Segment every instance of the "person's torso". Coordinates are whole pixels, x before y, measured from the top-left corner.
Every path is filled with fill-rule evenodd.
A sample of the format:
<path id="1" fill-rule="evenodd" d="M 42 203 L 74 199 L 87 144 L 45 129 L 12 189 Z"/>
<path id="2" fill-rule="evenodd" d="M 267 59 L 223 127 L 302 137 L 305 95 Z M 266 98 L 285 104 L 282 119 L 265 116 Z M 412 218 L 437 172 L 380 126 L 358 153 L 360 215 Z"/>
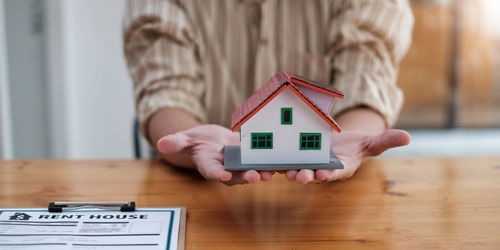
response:
<path id="1" fill-rule="evenodd" d="M 248 97 L 257 89 L 268 81 L 276 71 L 290 71 L 323 82 L 330 82 L 330 59 L 326 54 L 328 21 L 331 20 L 331 1 L 290 0 L 262 1 L 255 0 L 241 1 L 230 0 L 222 1 L 199 1 L 195 0 L 184 2 L 187 13 L 196 30 L 198 37 L 202 68 L 207 88 L 204 97 L 204 104 L 209 115 L 208 122 L 226 125 L 230 125 L 231 113 Z"/>

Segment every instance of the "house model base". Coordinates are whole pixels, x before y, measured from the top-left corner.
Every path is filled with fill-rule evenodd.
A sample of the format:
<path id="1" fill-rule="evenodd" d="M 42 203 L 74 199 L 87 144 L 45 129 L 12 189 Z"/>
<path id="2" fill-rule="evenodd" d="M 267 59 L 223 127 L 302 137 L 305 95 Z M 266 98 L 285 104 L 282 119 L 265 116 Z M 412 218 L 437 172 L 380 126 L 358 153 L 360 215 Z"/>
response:
<path id="1" fill-rule="evenodd" d="M 227 144 L 224 148 L 224 169 L 229 171 L 246 170 L 291 170 L 310 169 L 314 170 L 321 169 L 343 169 L 344 167 L 337 157 L 331 152 L 330 155 L 330 162 L 322 164 L 312 164 L 308 163 L 302 164 L 241 164 L 241 153 L 240 146 L 227 146 Z"/>

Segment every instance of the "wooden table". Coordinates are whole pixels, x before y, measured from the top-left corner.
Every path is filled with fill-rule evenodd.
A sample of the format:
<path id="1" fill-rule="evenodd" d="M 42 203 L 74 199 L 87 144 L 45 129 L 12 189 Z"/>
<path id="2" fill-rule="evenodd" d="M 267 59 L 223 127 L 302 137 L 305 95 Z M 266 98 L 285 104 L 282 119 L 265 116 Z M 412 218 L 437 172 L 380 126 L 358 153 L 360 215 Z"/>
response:
<path id="1" fill-rule="evenodd" d="M 216 182 L 205 181 L 188 172 L 173 169 L 155 161 L 0 161 L 0 207 L 45 207 L 49 201 L 60 200 L 136 200 L 139 207 L 166 206 L 186 206 L 188 212 L 186 238 L 186 249 L 347 249 L 374 248 L 382 249 L 433 248 L 456 249 L 500 249 L 500 158 L 462 158 L 456 159 L 382 158 L 367 162 L 350 181 L 320 185 L 316 184 L 302 185 L 286 181 L 281 175 L 275 175 L 271 181 L 250 185 L 228 187 Z"/>

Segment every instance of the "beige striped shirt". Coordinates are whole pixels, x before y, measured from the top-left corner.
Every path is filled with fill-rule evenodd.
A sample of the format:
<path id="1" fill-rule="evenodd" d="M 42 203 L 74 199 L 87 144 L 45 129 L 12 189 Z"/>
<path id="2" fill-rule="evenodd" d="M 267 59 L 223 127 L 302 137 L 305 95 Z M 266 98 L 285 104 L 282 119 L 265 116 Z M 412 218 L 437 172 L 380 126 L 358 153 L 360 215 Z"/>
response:
<path id="1" fill-rule="evenodd" d="M 330 1 L 295 0 L 182 0 L 153 0 L 145 1 L 129 0 L 124 21 L 124 49 L 129 69 L 133 79 L 137 113 L 144 133 L 145 125 L 152 114 L 165 107 L 177 107 L 185 110 L 204 122 L 230 126 L 232 112 L 257 89 L 269 80 L 276 71 L 290 71 L 334 86 L 345 94 L 346 99 L 337 101 L 332 110 L 333 117 L 348 109 L 360 106 L 368 106 L 382 114 L 390 127 L 395 123 L 402 104 L 402 94 L 396 83 L 399 62 L 406 52 L 411 41 L 413 17 L 407 0 L 362 0 Z"/>

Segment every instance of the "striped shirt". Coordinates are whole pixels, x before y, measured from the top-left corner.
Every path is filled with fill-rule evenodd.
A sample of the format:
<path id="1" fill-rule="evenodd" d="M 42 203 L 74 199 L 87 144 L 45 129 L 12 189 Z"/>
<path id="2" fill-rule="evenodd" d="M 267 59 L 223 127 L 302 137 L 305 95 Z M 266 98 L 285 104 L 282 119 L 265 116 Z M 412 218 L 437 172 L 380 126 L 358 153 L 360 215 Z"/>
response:
<path id="1" fill-rule="evenodd" d="M 346 110 L 361 106 L 370 107 L 382 115 L 390 127 L 394 124 L 402 105 L 403 96 L 396 84 L 398 65 L 410 45 L 413 19 L 408 0 L 347 0 L 343 1 L 281 0 L 213 0 L 208 1 L 192 0 L 149 0 L 145 1 L 129 0 L 124 20 L 124 50 L 129 70 L 133 79 L 136 108 L 143 133 L 149 118 L 156 112 L 165 107 L 178 107 L 190 113 L 202 122 L 219 124 L 228 127 L 231 121 L 231 113 L 248 97 L 271 78 L 274 73 L 280 71 L 290 71 L 333 86 L 345 94 L 346 99 L 337 101 L 332 110 L 332 116 L 336 116 Z"/>

